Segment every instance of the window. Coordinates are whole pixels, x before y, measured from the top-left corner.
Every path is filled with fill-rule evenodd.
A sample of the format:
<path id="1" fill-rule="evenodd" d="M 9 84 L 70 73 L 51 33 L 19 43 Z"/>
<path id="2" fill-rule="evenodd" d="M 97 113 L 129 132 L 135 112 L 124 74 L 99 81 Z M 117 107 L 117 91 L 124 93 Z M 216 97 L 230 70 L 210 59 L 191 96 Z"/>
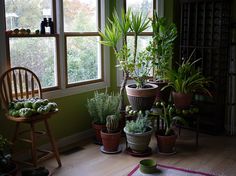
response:
<path id="1" fill-rule="evenodd" d="M 29 68 L 35 72 L 41 81 L 42 87 L 44 88 L 53 87 L 57 86 L 57 79 L 56 64 L 57 66 L 56 59 L 56 52 L 55 54 L 56 49 L 55 44 L 56 42 L 54 37 L 46 37 L 42 39 L 41 37 L 26 37 L 22 38 L 16 37 L 11 37 L 9 40 L 10 52 L 11 56 L 10 63 L 11 66 L 18 66 L 25 67 Z"/>
<path id="2" fill-rule="evenodd" d="M 77 93 L 78 89 L 75 91 L 76 86 L 84 87 L 85 91 L 106 87 L 108 82 L 105 73 L 107 74 L 107 69 L 104 65 L 107 61 L 103 60 L 103 55 L 105 51 L 107 56 L 109 56 L 107 49 L 104 49 L 99 42 L 101 40 L 98 31 L 103 28 L 105 21 L 105 0 L 29 0 L 4 0 L 5 12 L 3 17 L 0 16 L 0 21 L 5 22 L 6 38 L 7 43 L 6 48 L 6 52 L 7 60 L 5 64 L 11 67 L 20 66 L 28 68 L 32 70 L 36 73 L 40 80 L 44 91 L 53 90 L 62 90 L 66 92 L 70 90 Z M 50 33 L 49 27 L 45 27 L 47 34 L 40 34 L 40 24 L 46 17 L 48 23 L 50 17 L 53 23 L 53 29 L 55 33 Z M 27 33 L 27 29 L 30 29 L 30 33 Z M 110 4 L 107 0 L 106 4 Z M 91 85 L 92 88 L 87 87 Z"/>
<path id="3" fill-rule="evenodd" d="M 97 30 L 101 28 L 100 23 L 100 4 L 98 0 L 77 0 L 75 4 L 74 1 L 68 0 L 64 0 L 64 28 L 66 40 L 66 54 L 67 86 L 76 85 L 86 82 L 94 81 L 98 81 L 102 79 L 102 73 L 101 46 L 99 43 L 100 38 Z"/>
<path id="4" fill-rule="evenodd" d="M 8 48 L 9 49 L 7 53 L 10 59 L 8 62 L 11 67 L 20 66 L 28 68 L 32 70 L 36 73 L 40 80 L 43 88 L 45 89 L 58 87 L 58 83 L 57 54 L 57 39 L 56 35 L 42 36 L 44 35 L 35 34 L 35 31 L 40 29 L 40 24 L 43 18 L 53 18 L 53 12 L 54 12 L 52 0 L 33 0 L 29 1 L 25 0 L 17 0 L 13 1 L 9 0 L 5 0 L 5 8 L 6 30 L 8 31 L 12 30 L 12 32 L 7 36 Z M 30 35 L 27 35 L 25 30 L 30 29 Z M 14 30 L 18 29 L 19 31 Z"/>

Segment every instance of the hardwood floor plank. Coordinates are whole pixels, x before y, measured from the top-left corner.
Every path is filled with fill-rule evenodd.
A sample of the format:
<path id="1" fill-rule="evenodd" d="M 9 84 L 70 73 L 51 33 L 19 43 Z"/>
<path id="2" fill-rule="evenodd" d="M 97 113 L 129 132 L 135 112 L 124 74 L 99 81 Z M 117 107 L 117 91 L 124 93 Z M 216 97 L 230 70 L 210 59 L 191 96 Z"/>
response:
<path id="1" fill-rule="evenodd" d="M 199 141 L 199 148 L 195 148 L 195 138 L 194 133 L 188 131 L 184 131 L 177 140 L 177 154 L 170 156 L 164 156 L 157 153 L 157 146 L 155 137 L 153 136 L 150 146 L 154 153 L 149 157 L 144 158 L 152 158 L 161 164 L 204 172 L 216 174 L 220 176 L 236 176 L 236 137 L 220 136 L 213 136 L 204 134 L 200 134 Z M 84 149 L 68 155 L 61 155 L 62 164 L 62 168 L 56 170 L 56 172 L 52 175 L 59 176 L 126 176 L 139 162 L 142 158 L 133 157 L 124 152 L 119 154 L 111 155 L 104 154 L 100 152 L 100 146 L 96 145 L 91 142 L 92 140 L 84 141 L 80 144 Z M 50 170 L 56 166 L 55 160 L 51 160 L 42 164 Z M 125 149 L 124 142 L 124 138 L 122 143 L 123 150 Z"/>

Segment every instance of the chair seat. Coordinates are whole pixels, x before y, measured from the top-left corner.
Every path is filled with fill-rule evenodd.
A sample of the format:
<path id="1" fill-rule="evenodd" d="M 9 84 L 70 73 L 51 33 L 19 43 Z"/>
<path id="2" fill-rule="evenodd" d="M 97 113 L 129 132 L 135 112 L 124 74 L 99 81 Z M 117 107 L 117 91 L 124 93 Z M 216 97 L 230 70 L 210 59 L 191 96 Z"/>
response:
<path id="1" fill-rule="evenodd" d="M 17 122 L 21 122 L 28 123 L 39 121 L 49 118 L 50 118 L 50 116 L 58 112 L 58 109 L 57 109 L 54 111 L 50 112 L 46 114 L 41 115 L 41 114 L 34 115 L 29 117 L 19 117 L 11 116 L 8 114 L 6 114 L 7 119 Z"/>

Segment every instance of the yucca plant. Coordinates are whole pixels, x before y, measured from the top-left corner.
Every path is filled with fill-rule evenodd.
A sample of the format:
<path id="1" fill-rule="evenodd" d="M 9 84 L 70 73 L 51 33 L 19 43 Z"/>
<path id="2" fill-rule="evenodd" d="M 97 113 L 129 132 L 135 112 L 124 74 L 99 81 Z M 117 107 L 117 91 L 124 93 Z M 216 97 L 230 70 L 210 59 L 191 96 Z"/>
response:
<path id="1" fill-rule="evenodd" d="M 147 50 L 142 52 L 143 53 L 138 53 L 138 36 L 144 31 L 148 28 L 150 22 L 148 18 L 144 17 L 142 13 L 132 13 L 129 8 L 126 13 L 122 10 L 120 18 L 115 10 L 113 14 L 111 19 L 109 19 L 107 24 L 106 24 L 104 32 L 100 31 L 99 33 L 102 38 L 101 44 L 108 46 L 113 48 L 114 52 L 115 52 L 116 58 L 119 62 L 117 66 L 121 68 L 124 73 L 124 78 L 121 85 L 120 92 L 121 97 L 120 108 L 121 112 L 125 110 L 124 101 L 124 92 L 127 81 L 129 77 L 133 78 L 137 83 L 137 87 L 142 87 L 145 81 L 150 70 L 149 64 L 150 62 L 150 58 Z M 133 49 L 133 53 L 129 47 L 128 49 L 126 38 L 129 31 L 134 38 Z M 122 47 L 118 49 L 117 44 L 122 41 Z"/>

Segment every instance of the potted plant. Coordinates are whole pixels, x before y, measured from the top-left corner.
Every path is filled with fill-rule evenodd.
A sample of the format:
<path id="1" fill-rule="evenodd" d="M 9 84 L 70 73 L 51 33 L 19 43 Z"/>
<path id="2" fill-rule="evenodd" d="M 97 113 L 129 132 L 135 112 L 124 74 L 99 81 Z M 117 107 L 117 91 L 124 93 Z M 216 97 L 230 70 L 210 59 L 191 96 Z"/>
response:
<path id="1" fill-rule="evenodd" d="M 97 92 L 97 90 L 94 94 L 94 97 L 91 98 L 87 100 L 87 105 L 88 111 L 93 120 L 92 122 L 92 126 L 95 131 L 97 143 L 102 145 L 102 141 L 100 133 L 101 129 L 105 129 L 106 127 L 106 117 L 109 115 L 114 114 L 117 112 L 119 105 L 120 99 L 120 95 L 108 94 L 107 91 L 100 93 Z"/>
<path id="2" fill-rule="evenodd" d="M 143 152 L 147 151 L 149 143 L 150 143 L 151 137 L 153 130 L 150 120 L 148 118 L 148 113 L 142 114 L 144 113 L 140 112 L 139 111 L 137 119 L 134 121 L 135 120 L 128 121 L 126 122 L 126 126 L 124 127 L 124 131 L 126 134 L 127 142 L 130 149 L 134 152 L 141 153 L 145 153 Z"/>
<path id="3" fill-rule="evenodd" d="M 12 161 L 9 147 L 9 143 L 1 134 L 0 136 L 0 175 L 10 175 L 15 176 L 17 173 L 17 165 Z"/>
<path id="4" fill-rule="evenodd" d="M 182 64 L 179 64 L 177 69 L 168 69 L 166 72 L 166 77 L 168 81 L 168 85 L 163 88 L 164 89 L 170 86 L 173 90 L 172 94 L 174 103 L 177 109 L 186 109 L 191 105 L 193 93 L 198 92 L 204 92 L 211 96 L 211 93 L 208 91 L 207 86 L 213 81 L 211 81 L 207 78 L 206 78 L 202 75 L 201 71 L 198 71 L 194 66 L 194 64 L 198 62 L 201 59 L 198 59 L 192 62 L 190 61 L 194 51 L 193 51 L 189 58 L 187 60 L 183 60 Z"/>
<path id="5" fill-rule="evenodd" d="M 175 145 L 177 137 L 177 136 L 173 128 L 177 122 L 183 123 L 186 124 L 185 120 L 179 116 L 177 116 L 175 111 L 175 107 L 171 105 L 165 105 L 165 103 L 163 102 L 159 103 L 158 101 L 157 104 L 157 108 L 161 109 L 158 112 L 159 117 L 163 120 L 164 126 L 165 128 L 160 130 L 156 132 L 156 136 L 158 148 L 160 153 L 172 154 L 175 153 Z"/>
<path id="6" fill-rule="evenodd" d="M 152 52 L 153 58 L 152 56 L 153 74 L 153 83 L 158 85 L 157 97 L 157 101 L 163 101 L 167 102 L 169 98 L 170 93 L 170 89 L 168 89 L 162 90 L 163 87 L 167 85 L 166 74 L 165 70 L 170 67 L 170 64 L 173 53 L 173 48 L 174 40 L 176 39 L 177 35 L 177 31 L 176 27 L 174 23 L 170 23 L 163 17 L 158 17 L 158 13 L 154 10 L 153 19 L 151 19 L 153 31 L 153 36 L 152 45 L 150 45 L 150 49 Z"/>
<path id="7" fill-rule="evenodd" d="M 117 114 L 115 115 L 108 115 L 106 119 L 106 129 L 102 129 L 101 131 L 101 135 L 103 146 L 103 151 L 106 153 L 116 153 L 120 152 L 119 147 L 121 136 L 121 131 L 119 127 L 119 115 Z"/>
<path id="8" fill-rule="evenodd" d="M 146 84 L 146 81 L 151 70 L 151 52 L 148 50 L 146 50 L 139 52 L 138 47 L 138 39 L 141 33 L 147 29 L 150 21 L 140 13 L 132 13 L 129 8 L 126 14 L 122 9 L 121 19 L 115 11 L 112 19 L 109 19 L 109 24 L 106 24 L 105 31 L 100 33 L 103 39 L 104 40 L 100 42 L 104 45 L 112 47 L 115 53 L 116 57 L 119 62 L 118 66 L 119 66 L 124 73 L 124 78 L 120 89 L 121 101 L 120 109 L 124 112 L 125 111 L 124 98 L 124 93 L 125 87 L 128 97 L 129 101 L 131 105 L 134 110 L 142 110 L 151 109 L 154 102 L 157 86 L 152 84 Z M 134 38 L 133 42 L 133 49 L 129 48 L 128 47 L 126 38 L 129 31 Z M 136 84 L 126 85 L 129 77 L 135 80 Z M 117 44 L 121 41 L 123 45 L 118 50 Z"/>

